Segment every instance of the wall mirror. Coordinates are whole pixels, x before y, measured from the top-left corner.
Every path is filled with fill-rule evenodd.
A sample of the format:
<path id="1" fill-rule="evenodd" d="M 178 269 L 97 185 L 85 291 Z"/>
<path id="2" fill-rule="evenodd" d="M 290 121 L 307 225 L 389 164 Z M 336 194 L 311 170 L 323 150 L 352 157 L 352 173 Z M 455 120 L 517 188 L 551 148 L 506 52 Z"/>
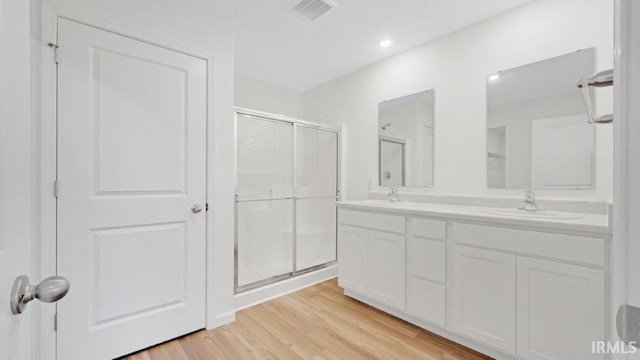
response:
<path id="1" fill-rule="evenodd" d="M 433 89 L 381 102 L 379 106 L 379 186 L 405 187 L 433 187 L 434 141 L 434 101 L 435 93 Z"/>
<path id="2" fill-rule="evenodd" d="M 593 188 L 595 184 L 595 126 L 588 123 L 588 114 L 580 92 L 576 85 L 577 80 L 588 77 L 595 72 L 595 48 L 591 48 L 488 75 L 487 82 L 487 171 L 489 188 L 546 189 L 584 189 Z"/>

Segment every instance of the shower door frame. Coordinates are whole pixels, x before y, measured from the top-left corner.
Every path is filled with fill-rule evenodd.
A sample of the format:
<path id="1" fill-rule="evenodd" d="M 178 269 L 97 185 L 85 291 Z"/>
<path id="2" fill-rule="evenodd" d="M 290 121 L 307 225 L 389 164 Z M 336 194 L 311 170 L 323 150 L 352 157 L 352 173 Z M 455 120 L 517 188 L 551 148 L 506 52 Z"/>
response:
<path id="1" fill-rule="evenodd" d="M 297 189 L 297 161 L 298 127 L 305 127 L 335 133 L 337 142 L 336 171 L 336 193 L 335 198 L 336 202 L 341 201 L 342 165 L 342 128 L 338 125 L 316 123 L 291 117 L 264 112 L 240 107 L 236 107 L 234 114 L 234 170 L 233 174 L 235 190 L 234 198 L 234 294 L 239 294 L 268 285 L 333 266 L 337 263 L 337 208 L 335 209 L 336 225 L 335 233 L 336 243 L 336 253 L 335 260 L 301 270 L 297 270 L 297 202 L 298 198 Z M 238 219 L 238 202 L 258 201 L 250 199 L 238 200 L 238 127 L 238 120 L 239 116 L 255 119 L 259 121 L 268 121 L 293 126 L 292 158 L 293 164 L 293 194 L 291 198 L 293 202 L 292 245 L 293 264 L 291 272 L 271 277 L 241 286 L 238 285 Z M 306 197 L 305 199 L 312 199 L 317 197 Z M 274 200 L 287 200 L 283 198 Z M 265 201 L 268 199 L 261 199 L 260 201 Z M 322 198 L 331 198 L 327 196 Z"/>
<path id="2" fill-rule="evenodd" d="M 402 146 L 402 173 L 402 183 L 401 187 L 406 187 L 406 147 L 407 145 L 405 140 L 397 138 L 387 136 L 379 135 L 378 144 L 378 186 L 383 186 L 382 183 L 382 143 L 385 142 L 397 144 Z"/>

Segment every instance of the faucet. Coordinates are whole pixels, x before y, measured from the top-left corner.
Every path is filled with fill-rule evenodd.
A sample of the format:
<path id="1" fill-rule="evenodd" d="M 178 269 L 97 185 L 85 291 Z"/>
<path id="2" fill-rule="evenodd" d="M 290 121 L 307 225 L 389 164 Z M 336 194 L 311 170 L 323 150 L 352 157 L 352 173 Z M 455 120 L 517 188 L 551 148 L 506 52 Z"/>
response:
<path id="1" fill-rule="evenodd" d="M 389 198 L 389 201 L 393 202 L 397 202 L 401 200 L 398 197 L 398 192 L 397 188 L 391 186 L 390 191 L 388 194 Z"/>
<path id="2" fill-rule="evenodd" d="M 533 191 L 529 190 L 524 192 L 525 197 L 523 206 L 519 208 L 520 210 L 529 211 L 544 211 L 544 209 L 540 208 L 537 204 L 535 198 L 535 194 Z"/>

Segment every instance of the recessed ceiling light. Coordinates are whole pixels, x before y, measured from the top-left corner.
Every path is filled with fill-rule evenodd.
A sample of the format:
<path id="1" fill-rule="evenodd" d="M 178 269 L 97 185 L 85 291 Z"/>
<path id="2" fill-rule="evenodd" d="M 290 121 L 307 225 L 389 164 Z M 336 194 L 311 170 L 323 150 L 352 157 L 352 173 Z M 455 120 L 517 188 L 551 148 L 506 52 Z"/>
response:
<path id="1" fill-rule="evenodd" d="M 499 79 L 500 77 L 500 73 L 498 73 L 490 75 L 488 79 L 491 81 L 495 81 Z"/>
<path id="2" fill-rule="evenodd" d="M 393 42 L 390 40 L 381 40 L 379 44 L 382 48 L 386 48 L 390 46 Z"/>

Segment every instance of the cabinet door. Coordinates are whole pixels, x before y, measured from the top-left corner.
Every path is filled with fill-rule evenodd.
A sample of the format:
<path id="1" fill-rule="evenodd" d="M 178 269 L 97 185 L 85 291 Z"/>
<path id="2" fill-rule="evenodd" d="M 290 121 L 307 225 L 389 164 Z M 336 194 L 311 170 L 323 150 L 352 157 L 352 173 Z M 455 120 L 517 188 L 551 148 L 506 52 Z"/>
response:
<path id="1" fill-rule="evenodd" d="M 515 255 L 477 249 L 457 245 L 454 251 L 454 309 L 453 323 L 455 331 L 508 352 L 515 353 L 516 309 L 516 259 Z"/>
<path id="2" fill-rule="evenodd" d="M 359 293 L 363 295 L 367 295 L 367 269 L 368 247 L 368 231 L 364 229 L 341 225 L 339 228 L 338 241 L 338 280 L 339 286 Z"/>
<path id="3" fill-rule="evenodd" d="M 405 237 L 401 235 L 375 231 L 369 231 L 369 296 L 378 301 L 392 307 L 400 310 L 404 310 L 405 304 Z"/>
<path id="4" fill-rule="evenodd" d="M 603 359 L 605 354 L 592 354 L 592 341 L 605 339 L 605 294 L 604 271 L 590 268 L 522 257 L 518 257 L 518 276 L 517 295 L 518 317 L 518 355 L 524 358 L 533 360 L 540 359 L 548 360 L 555 359 Z"/>

